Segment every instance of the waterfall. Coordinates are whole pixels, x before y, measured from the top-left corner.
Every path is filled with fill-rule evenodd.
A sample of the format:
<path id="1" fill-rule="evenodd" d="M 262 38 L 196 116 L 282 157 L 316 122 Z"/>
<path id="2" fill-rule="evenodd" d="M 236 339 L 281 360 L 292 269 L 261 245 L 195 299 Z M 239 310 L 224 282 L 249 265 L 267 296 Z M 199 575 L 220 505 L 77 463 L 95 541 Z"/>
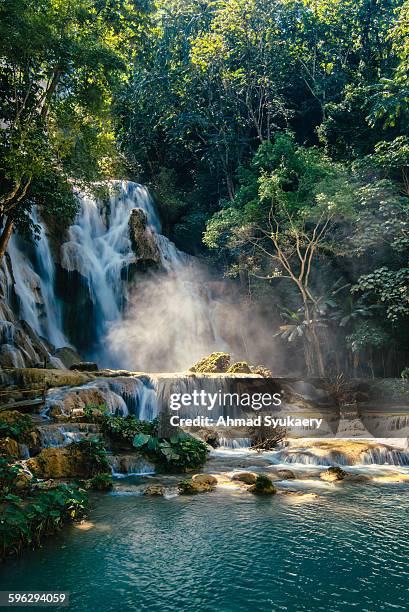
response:
<path id="1" fill-rule="evenodd" d="M 161 225 L 151 196 L 144 186 L 128 181 L 110 181 L 107 185 L 107 197 L 98 199 L 89 194 L 77 192 L 80 206 L 74 223 L 50 244 L 49 231 L 36 210 L 32 211 L 32 222 L 36 226 L 40 240 L 29 244 L 16 234 L 12 236 L 8 248 L 12 269 L 5 260 L 0 272 L 5 287 L 3 294 L 15 320 L 5 315 L 1 304 L 0 320 L 12 322 L 22 318 L 40 339 L 44 339 L 55 348 L 73 346 L 88 360 L 96 360 L 101 367 L 124 368 L 135 371 L 166 372 L 183 371 L 209 352 L 225 350 L 238 358 L 261 361 L 271 360 L 271 341 L 254 306 L 243 306 L 232 283 L 215 281 L 207 267 L 197 258 L 182 252 L 161 232 Z M 45 345 L 40 349 L 36 347 L 21 355 L 20 361 L 32 366 L 54 351 Z M 1 344 L 9 346 L 11 329 L 1 324 Z M 251 345 L 257 352 L 248 355 L 246 337 L 252 337 Z M 20 350 L 21 340 L 14 344 Z"/>
<path id="2" fill-rule="evenodd" d="M 8 251 L 13 265 L 14 289 L 18 299 L 21 318 L 25 320 L 38 335 L 44 337 L 57 348 L 68 345 L 69 343 L 62 329 L 61 305 L 57 299 L 54 291 L 55 265 L 44 223 L 39 219 L 37 211 L 34 207 L 31 214 L 31 220 L 39 229 L 39 239 L 34 248 L 26 244 L 18 236 L 13 235 L 9 242 Z"/>

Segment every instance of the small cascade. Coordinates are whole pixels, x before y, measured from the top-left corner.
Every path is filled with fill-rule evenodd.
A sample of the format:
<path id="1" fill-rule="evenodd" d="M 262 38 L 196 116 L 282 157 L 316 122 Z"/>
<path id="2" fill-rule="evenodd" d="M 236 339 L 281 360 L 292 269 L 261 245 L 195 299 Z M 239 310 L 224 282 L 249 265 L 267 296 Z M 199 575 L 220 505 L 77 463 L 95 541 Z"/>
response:
<path id="1" fill-rule="evenodd" d="M 13 266 L 14 281 L 13 286 L 19 303 L 20 315 L 38 335 L 45 338 L 56 347 L 67 346 L 69 343 L 62 330 L 61 306 L 55 295 L 54 289 L 55 267 L 53 258 L 44 223 L 39 219 L 35 207 L 32 212 L 32 221 L 39 230 L 39 239 L 34 246 L 26 243 L 16 235 L 13 235 L 9 243 L 8 250 Z"/>
<path id="2" fill-rule="evenodd" d="M 108 455 L 108 460 L 111 466 L 112 472 L 115 477 L 150 475 L 155 473 L 155 466 L 143 457 L 140 455 Z"/>
<path id="3" fill-rule="evenodd" d="M 89 438 L 95 438 L 95 436 L 99 434 L 99 429 L 97 425 L 88 423 L 73 423 L 65 424 L 54 423 L 41 425 L 37 429 L 39 435 L 42 448 L 57 447 L 64 447 L 74 442 Z"/>
<path id="4" fill-rule="evenodd" d="M 233 450 L 238 449 L 246 449 L 250 448 L 251 442 L 251 438 L 233 438 L 219 436 L 219 449 L 231 449 Z"/>
<path id="5" fill-rule="evenodd" d="M 369 449 L 364 453 L 362 453 L 361 462 L 366 465 L 373 465 L 371 464 L 382 465 L 409 466 L 409 451 L 402 450 L 385 447 L 378 447 Z"/>
<path id="6" fill-rule="evenodd" d="M 133 376 L 131 377 L 118 377 L 109 381 L 110 388 L 124 400 L 128 409 L 129 414 L 134 415 L 137 419 L 151 421 L 158 415 L 158 404 L 155 385 L 148 376 L 140 377 Z"/>

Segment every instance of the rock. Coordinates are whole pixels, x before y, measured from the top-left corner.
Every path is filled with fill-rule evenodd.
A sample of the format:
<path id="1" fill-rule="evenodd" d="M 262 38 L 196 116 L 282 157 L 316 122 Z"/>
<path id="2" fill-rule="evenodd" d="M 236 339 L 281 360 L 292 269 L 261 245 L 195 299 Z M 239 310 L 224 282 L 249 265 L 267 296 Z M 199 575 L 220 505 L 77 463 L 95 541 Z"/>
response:
<path id="1" fill-rule="evenodd" d="M 5 455 L 15 457 L 20 457 L 20 452 L 18 443 L 14 439 L 7 437 L 0 440 L 0 455 Z"/>
<path id="2" fill-rule="evenodd" d="M 27 467 L 36 477 L 48 479 L 65 478 L 76 478 L 87 479 L 92 477 L 96 474 L 91 473 L 91 466 L 88 457 L 78 449 L 76 444 L 72 444 L 63 448 L 44 448 L 36 457 L 32 458 L 27 461 Z"/>
<path id="3" fill-rule="evenodd" d="M 164 496 L 166 491 L 165 487 L 161 485 L 149 485 L 144 491 L 144 495 L 157 496 Z"/>
<path id="4" fill-rule="evenodd" d="M 281 470 L 278 470 L 274 473 L 282 480 L 284 480 L 295 479 L 296 477 L 293 471 L 288 469 L 279 469 Z"/>
<path id="5" fill-rule="evenodd" d="M 250 367 L 246 361 L 242 361 L 234 363 L 228 368 L 227 373 L 252 373 L 252 371 Z"/>
<path id="6" fill-rule="evenodd" d="M 22 471 L 19 474 L 15 484 L 16 490 L 21 492 L 22 491 L 28 490 L 31 486 L 31 482 L 33 477 L 32 475 Z"/>
<path id="7" fill-rule="evenodd" d="M 54 352 L 54 356 L 61 360 L 64 366 L 69 369 L 73 364 L 83 363 L 82 357 L 73 349 L 70 347 L 61 347 Z"/>
<path id="8" fill-rule="evenodd" d="M 268 495 L 275 494 L 277 491 L 276 487 L 272 483 L 271 479 L 264 475 L 261 474 L 256 477 L 256 482 L 247 490 L 255 494 Z"/>
<path id="9" fill-rule="evenodd" d="M 205 474 L 201 473 L 203 474 L 197 474 L 193 476 L 192 475 L 192 480 L 194 483 L 198 483 L 207 484 L 211 486 L 216 486 L 218 481 L 216 477 L 210 474 Z"/>
<path id="10" fill-rule="evenodd" d="M 98 365 L 94 362 L 78 362 L 80 363 L 75 363 L 70 366 L 69 369 L 72 370 L 76 370 L 82 372 L 94 372 L 99 370 Z"/>
<path id="11" fill-rule="evenodd" d="M 219 440 L 219 434 L 216 430 L 210 429 L 202 429 L 202 430 L 197 431 L 196 436 L 214 448 L 216 448 L 220 445 Z"/>
<path id="12" fill-rule="evenodd" d="M 254 374 L 258 374 L 263 377 L 266 378 L 272 378 L 272 374 L 270 370 L 266 367 L 263 365 L 259 365 L 251 367 L 251 372 Z"/>
<path id="13" fill-rule="evenodd" d="M 226 373 L 230 365 L 231 358 L 229 354 L 222 352 L 214 352 L 200 360 L 189 369 L 190 372 L 201 373 Z"/>
<path id="14" fill-rule="evenodd" d="M 320 478 L 325 481 L 332 482 L 340 481 L 344 479 L 347 475 L 346 472 L 339 467 L 330 467 L 325 471 L 321 473 L 320 474 Z"/>
<path id="15" fill-rule="evenodd" d="M 148 220 L 146 212 L 140 208 L 134 208 L 131 212 L 129 222 L 129 232 L 133 251 L 135 252 L 139 262 L 146 266 L 160 265 L 161 261 L 161 255 L 155 237 L 153 233 L 147 224 Z"/>
<path id="16" fill-rule="evenodd" d="M 178 489 L 180 494 L 196 494 L 205 492 L 209 492 L 214 490 L 214 485 L 209 484 L 206 482 L 195 481 L 192 479 L 188 479 L 183 481 L 178 484 Z"/>
<path id="17" fill-rule="evenodd" d="M 364 474 L 357 474 L 347 473 L 344 479 L 346 481 L 355 483 L 355 482 L 359 483 L 372 481 L 372 477 L 368 475 Z"/>
<path id="18" fill-rule="evenodd" d="M 256 483 L 257 476 L 255 473 L 249 472 L 240 472 L 235 474 L 234 474 L 231 479 L 237 481 L 243 482 L 246 484 L 252 485 Z"/>

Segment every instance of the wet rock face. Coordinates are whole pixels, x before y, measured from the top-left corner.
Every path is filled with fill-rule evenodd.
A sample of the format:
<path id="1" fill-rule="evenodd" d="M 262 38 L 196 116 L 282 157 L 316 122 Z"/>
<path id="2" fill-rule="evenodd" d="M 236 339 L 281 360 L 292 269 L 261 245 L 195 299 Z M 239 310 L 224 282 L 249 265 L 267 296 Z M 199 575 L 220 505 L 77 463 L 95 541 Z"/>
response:
<path id="1" fill-rule="evenodd" d="M 161 261 L 160 252 L 153 233 L 147 224 L 147 214 L 142 208 L 136 208 L 131 211 L 129 222 L 129 232 L 133 251 L 134 251 L 140 263 L 147 267 L 160 265 Z"/>
<path id="2" fill-rule="evenodd" d="M 182 494 L 189 495 L 213 491 L 216 485 L 211 484 L 207 481 L 204 482 L 199 480 L 188 479 L 179 483 L 178 488 L 179 493 Z"/>
<path id="3" fill-rule="evenodd" d="M 55 356 L 60 359 L 63 364 L 66 368 L 69 368 L 75 364 L 82 363 L 82 358 L 76 351 L 70 347 L 62 347 L 57 349 L 54 353 Z"/>
<path id="4" fill-rule="evenodd" d="M 94 372 L 99 370 L 98 365 L 94 362 L 81 362 L 77 363 L 73 363 L 70 367 L 69 370 L 74 370 L 88 372 Z"/>
<path id="5" fill-rule="evenodd" d="M 95 470 L 88 456 L 78 448 L 75 443 L 63 448 L 45 448 L 35 457 L 27 461 L 27 466 L 32 473 L 38 478 L 81 478 L 85 479 L 95 476 Z"/>

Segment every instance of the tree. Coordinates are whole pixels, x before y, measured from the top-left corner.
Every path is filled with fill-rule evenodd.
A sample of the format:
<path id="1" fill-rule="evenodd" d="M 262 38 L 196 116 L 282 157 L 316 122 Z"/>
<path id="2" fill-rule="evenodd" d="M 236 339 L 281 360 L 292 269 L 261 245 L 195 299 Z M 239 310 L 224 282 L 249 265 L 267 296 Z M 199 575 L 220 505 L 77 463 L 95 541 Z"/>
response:
<path id="1" fill-rule="evenodd" d="M 0 80 L 1 98 L 0 117 L 2 129 L 0 145 L 0 261 L 3 256 L 14 227 L 26 229 L 30 226 L 29 213 L 32 205 L 41 200 L 41 188 L 44 184 L 65 195 L 65 202 L 72 215 L 76 205 L 68 189 L 64 188 L 69 178 L 89 181 L 102 176 L 110 169 L 109 160 L 113 158 L 113 132 L 109 114 L 112 91 L 126 67 L 126 62 L 131 56 L 132 45 L 124 48 L 123 43 L 133 26 L 131 20 L 138 14 L 131 0 L 100 1 L 78 0 L 11 0 L 0 5 Z M 65 208 L 57 206 L 55 210 L 57 216 Z"/>

